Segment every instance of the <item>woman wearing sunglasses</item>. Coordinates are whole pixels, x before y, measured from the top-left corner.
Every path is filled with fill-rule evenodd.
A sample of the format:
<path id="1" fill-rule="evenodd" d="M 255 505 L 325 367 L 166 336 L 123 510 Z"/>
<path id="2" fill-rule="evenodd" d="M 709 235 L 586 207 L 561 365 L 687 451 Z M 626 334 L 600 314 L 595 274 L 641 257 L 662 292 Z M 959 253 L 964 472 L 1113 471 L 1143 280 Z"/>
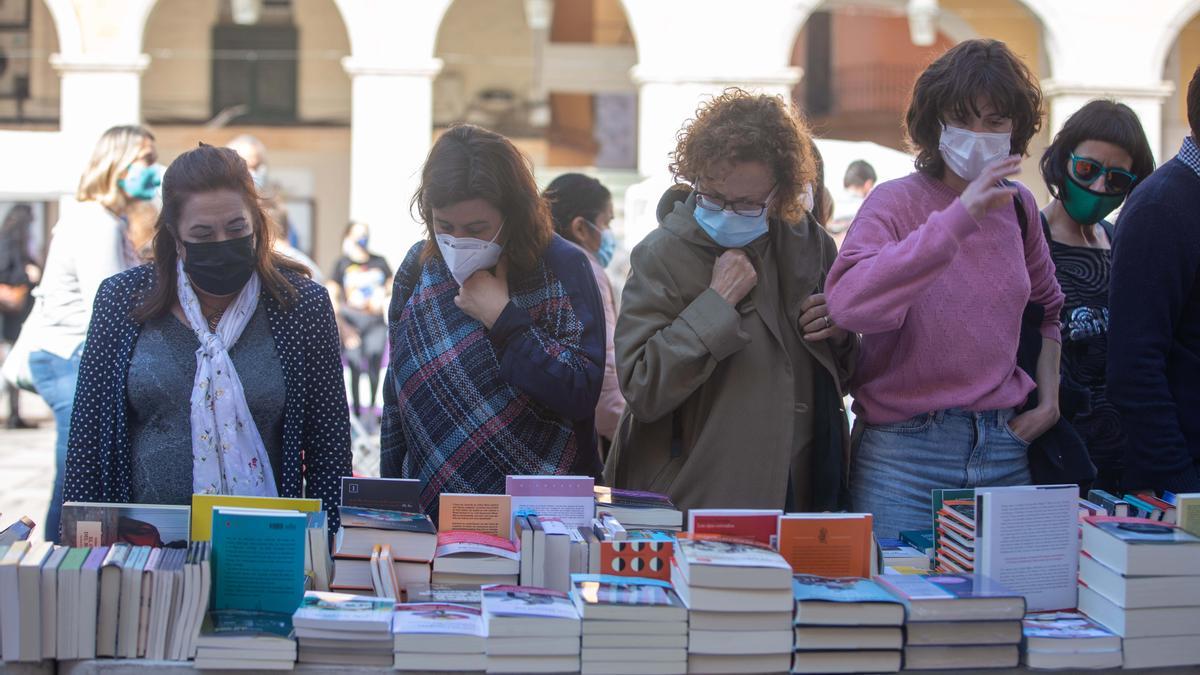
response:
<path id="1" fill-rule="evenodd" d="M 829 308 L 835 323 L 862 334 L 863 352 L 851 384 L 857 418 L 851 488 L 854 510 L 874 513 L 876 535 L 896 538 L 898 531 L 928 527 L 931 489 L 1018 485 L 1029 483 L 1028 445 L 1058 422 L 1059 310 L 1063 301 L 1029 190 L 1007 180 L 1020 170 L 1020 157 L 1039 128 L 1042 96 L 1034 75 L 1002 42 L 972 39 L 955 46 L 929 66 L 916 81 L 906 119 L 908 138 L 917 151 L 916 173 L 875 187 L 856 215 L 828 279 Z M 1016 363 L 1023 309 L 1030 300 L 1046 308 L 1036 382 L 1042 400 L 1036 408 L 1015 414 L 1036 384 Z M 1028 224 L 1023 238 L 1018 209 Z"/>
<path id="2" fill-rule="evenodd" d="M 614 340 L 618 374 L 628 405 L 606 464 L 605 478 L 615 487 L 668 493 L 680 508 L 723 507 L 830 510 L 839 509 L 849 434 L 841 404 L 843 383 L 857 340 L 830 320 L 822 292 L 823 280 L 837 253 L 832 240 L 801 204 L 807 187 L 817 178 L 813 147 L 805 127 L 782 99 L 731 89 L 703 106 L 680 135 L 671 167 L 676 179 L 691 186 L 678 200 L 665 198 L 662 224 L 633 249 Z"/>
<path id="3" fill-rule="evenodd" d="M 1126 105 L 1106 100 L 1092 101 L 1071 116 L 1041 158 L 1041 171 L 1053 201 L 1042 211 L 1041 221 L 1065 300 L 1061 313 L 1062 335 L 1060 410 L 1084 440 L 1098 472 L 1095 487 L 1111 491 L 1119 490 L 1126 443 L 1118 413 L 1106 396 L 1107 337 L 1109 320 L 1108 303 L 1113 227 L 1104 219 L 1123 202 L 1136 183 L 1155 169 L 1148 141 L 1135 113 Z"/>

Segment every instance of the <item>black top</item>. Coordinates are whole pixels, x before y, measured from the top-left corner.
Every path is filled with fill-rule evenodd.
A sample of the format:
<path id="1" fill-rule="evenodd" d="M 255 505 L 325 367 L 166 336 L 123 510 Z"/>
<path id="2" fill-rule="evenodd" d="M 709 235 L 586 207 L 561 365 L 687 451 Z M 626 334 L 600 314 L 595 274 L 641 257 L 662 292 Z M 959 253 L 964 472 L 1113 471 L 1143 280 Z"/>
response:
<path id="1" fill-rule="evenodd" d="M 1116 473 L 1123 467 L 1126 442 L 1117 410 L 1107 398 L 1106 373 L 1109 320 L 1109 285 L 1111 270 L 1111 250 L 1073 246 L 1052 239 L 1047 221 L 1043 215 L 1042 224 L 1056 271 L 1056 277 L 1066 297 L 1061 311 L 1062 335 L 1061 371 L 1064 386 L 1085 391 L 1091 403 L 1077 410 L 1063 409 L 1063 414 L 1074 427 L 1086 444 L 1093 462 L 1101 472 Z M 1111 241 L 1112 232 L 1107 222 L 1102 224 Z"/>
<path id="2" fill-rule="evenodd" d="M 386 260 L 380 256 L 371 254 L 365 263 L 356 262 L 344 255 L 338 259 L 330 278 L 341 286 L 343 291 L 345 306 L 355 310 L 369 310 L 370 299 L 383 298 L 387 291 L 388 282 L 392 275 L 392 271 Z M 377 313 L 382 317 L 382 312 Z"/>
<path id="3" fill-rule="evenodd" d="M 1121 415 L 1129 445 L 1125 471 L 1126 487 L 1191 492 L 1200 491 L 1200 316 L 1200 206 L 1200 175 L 1177 157 L 1167 162 L 1135 189 L 1121 215 L 1112 253 L 1108 374 L 1108 396 Z"/>

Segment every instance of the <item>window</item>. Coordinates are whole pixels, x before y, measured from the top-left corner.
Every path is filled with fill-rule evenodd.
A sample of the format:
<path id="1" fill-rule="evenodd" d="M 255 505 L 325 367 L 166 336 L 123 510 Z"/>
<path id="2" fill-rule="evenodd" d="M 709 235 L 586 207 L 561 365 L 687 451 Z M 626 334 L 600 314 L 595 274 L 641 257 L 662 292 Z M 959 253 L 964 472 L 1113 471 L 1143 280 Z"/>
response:
<path id="1" fill-rule="evenodd" d="M 290 0 L 265 0 L 251 23 L 241 24 L 232 21 L 238 17 L 236 12 L 222 13 L 222 21 L 212 29 L 212 82 L 211 113 L 214 118 L 222 117 L 233 123 L 280 124 L 296 122 L 298 113 L 298 29 L 292 21 Z"/>

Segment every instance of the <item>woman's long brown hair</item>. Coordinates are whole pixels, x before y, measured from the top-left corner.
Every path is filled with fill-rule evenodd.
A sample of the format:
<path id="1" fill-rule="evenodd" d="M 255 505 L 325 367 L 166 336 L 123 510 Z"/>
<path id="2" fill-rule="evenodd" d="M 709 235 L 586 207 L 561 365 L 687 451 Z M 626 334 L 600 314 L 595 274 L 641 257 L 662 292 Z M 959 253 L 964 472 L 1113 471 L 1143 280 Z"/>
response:
<path id="1" fill-rule="evenodd" d="M 502 214 L 507 238 L 503 251 L 514 268 L 526 272 L 534 269 L 555 234 L 549 208 L 539 192 L 533 174 L 531 162 L 504 136 L 476 126 L 463 124 L 451 127 L 434 144 L 423 167 L 420 185 L 411 204 L 427 227 L 427 239 L 422 261 L 441 254 L 436 244 L 432 211 L 472 199 L 484 199 Z"/>
<path id="2" fill-rule="evenodd" d="M 166 315 L 177 302 L 177 264 L 180 241 L 178 237 L 181 214 L 189 199 L 195 195 L 229 189 L 240 194 L 251 216 L 256 252 L 256 269 L 265 290 L 283 307 L 291 307 L 298 298 L 298 292 L 281 271 L 285 270 L 308 276 L 309 272 L 306 267 L 273 251 L 275 227 L 270 224 L 244 160 L 234 150 L 202 144 L 198 148 L 182 153 L 168 168 L 162 181 L 163 207 L 156 224 L 153 242 L 153 259 L 155 282 L 133 314 L 134 321 L 142 322 Z"/>

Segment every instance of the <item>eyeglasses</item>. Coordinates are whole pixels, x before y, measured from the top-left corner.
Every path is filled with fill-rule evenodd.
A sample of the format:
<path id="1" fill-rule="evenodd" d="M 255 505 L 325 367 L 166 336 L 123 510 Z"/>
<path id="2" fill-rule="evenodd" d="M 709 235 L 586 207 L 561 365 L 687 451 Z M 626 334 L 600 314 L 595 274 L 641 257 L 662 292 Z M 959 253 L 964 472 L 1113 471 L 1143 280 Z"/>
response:
<path id="1" fill-rule="evenodd" d="M 1072 154 L 1070 166 L 1072 177 L 1083 186 L 1092 186 L 1101 176 L 1105 176 L 1105 192 L 1117 194 L 1128 192 L 1138 180 L 1137 176 L 1122 169 L 1106 167 L 1099 162 L 1093 159 Z"/>
<path id="2" fill-rule="evenodd" d="M 774 196 L 777 184 L 772 188 L 765 201 L 761 203 L 742 201 L 731 201 L 702 192 L 697 186 L 696 197 L 696 205 L 703 209 L 718 212 L 725 210 L 729 210 L 740 216 L 755 217 L 762 215 L 769 206 Z"/>

